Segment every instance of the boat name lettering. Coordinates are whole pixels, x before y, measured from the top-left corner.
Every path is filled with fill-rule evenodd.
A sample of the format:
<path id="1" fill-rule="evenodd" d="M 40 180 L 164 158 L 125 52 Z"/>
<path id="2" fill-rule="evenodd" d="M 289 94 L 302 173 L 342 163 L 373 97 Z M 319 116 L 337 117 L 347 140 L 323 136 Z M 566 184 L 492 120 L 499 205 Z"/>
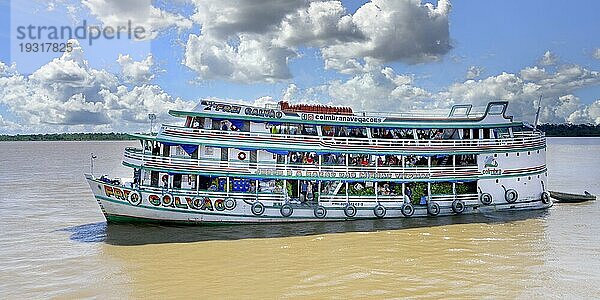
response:
<path id="1" fill-rule="evenodd" d="M 127 200 L 129 196 L 129 195 L 132 191 L 124 189 L 120 189 L 115 187 L 104 185 L 104 192 L 107 197 L 116 199 L 121 200 Z"/>
<path id="2" fill-rule="evenodd" d="M 482 174 L 485 175 L 501 175 L 502 173 L 501 169 L 493 168 L 487 168 L 483 170 L 482 169 Z"/>
<path id="3" fill-rule="evenodd" d="M 172 196 L 168 194 L 165 194 L 161 196 L 152 194 L 148 196 L 148 202 L 154 206 L 172 207 L 175 208 L 187 209 L 200 210 L 221 211 L 234 209 L 226 208 L 224 199 L 219 199 L 213 200 L 208 197 L 186 197 Z"/>
<path id="4" fill-rule="evenodd" d="M 325 178 L 339 178 L 362 179 L 422 179 L 429 178 L 429 173 L 400 173 L 378 172 L 367 171 L 359 172 L 322 171 L 292 170 L 283 171 L 285 170 L 263 169 L 258 169 L 255 175 L 272 176 L 304 177 Z"/>
<path id="5" fill-rule="evenodd" d="M 502 174 L 502 170 L 497 166 L 499 166 L 498 162 L 493 156 L 489 155 L 483 158 L 483 166 L 482 171 L 481 171 L 483 175 L 500 175 Z"/>
<path id="6" fill-rule="evenodd" d="M 325 121 L 348 122 L 371 123 L 381 123 L 385 119 L 378 117 L 362 117 L 358 116 L 338 115 L 319 114 L 303 113 L 301 116 L 302 120 L 307 120 L 311 121 L 314 120 Z"/>
<path id="7" fill-rule="evenodd" d="M 213 110 L 216 112 L 222 111 L 220 112 L 239 114 L 241 111 L 241 106 L 228 104 L 220 103 L 212 101 L 202 101 L 201 104 L 205 106 L 203 110 Z"/>
<path id="8" fill-rule="evenodd" d="M 258 116 L 260 117 L 275 118 L 279 119 L 282 118 L 283 114 L 281 111 L 277 111 L 273 109 L 267 109 L 255 108 L 247 107 L 249 108 L 245 108 L 244 113 L 245 115 Z"/>

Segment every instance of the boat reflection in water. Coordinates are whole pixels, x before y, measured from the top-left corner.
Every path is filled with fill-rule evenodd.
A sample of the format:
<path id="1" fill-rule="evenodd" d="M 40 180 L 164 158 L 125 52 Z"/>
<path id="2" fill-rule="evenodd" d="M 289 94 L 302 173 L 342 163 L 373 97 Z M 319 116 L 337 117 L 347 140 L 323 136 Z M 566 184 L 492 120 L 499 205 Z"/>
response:
<path id="1" fill-rule="evenodd" d="M 473 215 L 444 218 L 433 218 L 265 225 L 201 227 L 175 227 L 128 225 L 111 225 L 106 228 L 106 243 L 102 248 L 103 254 L 121 263 L 122 270 L 131 279 L 134 297 L 196 297 L 200 288 L 203 297 L 309 297 L 320 298 L 337 294 L 355 297 L 423 296 L 428 297 L 520 297 L 527 286 L 527 292 L 535 292 L 535 286 L 543 286 L 544 274 L 537 274 L 536 268 L 544 263 L 544 256 L 540 249 L 545 247 L 545 211 L 496 213 L 491 217 Z M 125 247 L 113 245 L 133 245 Z"/>
<path id="2" fill-rule="evenodd" d="M 348 222 L 287 223 L 263 225 L 259 224 L 249 225 L 195 226 L 183 226 L 146 224 L 112 224 L 108 226 L 104 222 L 85 225 L 69 230 L 74 233 L 71 238 L 78 241 L 91 242 L 103 241 L 108 244 L 125 246 L 138 245 L 172 243 L 187 243 L 209 241 L 250 239 L 255 238 L 282 238 L 300 236 L 309 236 L 333 233 L 354 232 L 368 232 L 392 230 L 414 229 L 431 226 L 444 226 L 452 224 L 482 223 L 491 224 L 524 220 L 528 218 L 540 218 L 548 214 L 544 209 L 535 211 L 524 211 L 497 213 L 485 215 L 467 215 L 453 216 L 446 218 L 433 218 L 360 220 Z"/>

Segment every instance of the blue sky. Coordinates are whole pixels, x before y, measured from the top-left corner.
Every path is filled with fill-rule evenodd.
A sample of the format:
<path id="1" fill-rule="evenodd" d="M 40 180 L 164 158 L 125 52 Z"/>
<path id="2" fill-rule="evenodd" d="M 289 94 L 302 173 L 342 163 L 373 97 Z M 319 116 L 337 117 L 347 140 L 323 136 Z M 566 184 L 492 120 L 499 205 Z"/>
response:
<path id="1" fill-rule="evenodd" d="M 352 29 L 333 31 L 298 42 L 284 41 L 284 45 L 273 42 L 282 36 L 282 21 L 276 18 L 272 26 L 251 31 L 252 20 L 232 29 L 218 23 L 223 4 L 208 0 L 183 1 L 172 4 L 134 0 L 130 7 L 143 5 L 169 14 L 162 23 L 154 19 L 147 22 L 134 12 L 127 14 L 128 5 L 111 0 L 94 0 L 84 4 L 77 1 L 40 1 L 0 1 L 0 58 L 5 70 L 0 73 L 0 97 L 0 133 L 48 131 L 80 131 L 135 130 L 145 125 L 144 114 L 160 108 L 187 107 L 203 97 L 253 102 L 285 100 L 344 104 L 367 110 L 386 110 L 445 106 L 463 102 L 481 104 L 488 100 L 506 99 L 515 103 L 515 114 L 530 119 L 534 100 L 543 93 L 548 107 L 542 121 L 588 123 L 600 122 L 600 41 L 598 34 L 600 1 L 452 1 L 448 12 L 438 10 L 436 20 L 418 14 L 442 7 L 437 1 L 399 0 L 407 5 L 397 5 L 392 1 L 341 1 L 345 11 L 338 18 L 366 12 L 369 5 L 377 3 L 380 13 L 393 16 L 387 21 L 352 21 Z M 20 24 L 75 26 L 85 19 L 89 24 L 108 24 L 132 18 L 156 33 L 156 37 L 147 41 L 115 40 L 97 40 L 91 46 L 85 41 L 80 41 L 81 58 L 61 57 L 62 53 L 20 54 L 14 28 Z M 395 42 L 374 42 L 367 51 L 354 44 L 344 44 L 344 37 L 375 41 L 378 37 L 368 27 L 385 26 L 404 28 L 417 24 L 402 34 L 388 37 Z M 289 16 L 297 12 L 310 11 L 308 2 L 289 0 L 290 8 L 263 4 L 266 11 Z M 23 95 L 32 95 L 49 112 L 42 115 L 28 110 L 32 103 L 18 103 L 14 93 L 28 89 Z M 86 85 L 65 83 L 65 75 L 56 70 L 83 72 Z M 346 62 L 355 58 L 363 66 L 352 70 L 326 66 L 335 59 Z M 239 4 L 230 21 L 234 23 L 255 12 L 251 6 Z M 427 37 L 438 34 L 451 45 L 446 50 L 427 43 Z M 259 46 L 249 56 L 240 55 L 244 37 Z M 152 104 L 142 103 L 143 109 L 134 109 L 134 97 L 152 98 Z M 419 40 L 423 53 L 400 49 Z M 301 24 L 290 32 L 299 35 L 311 31 Z M 209 57 L 216 48 L 216 57 L 231 50 L 229 59 Z M 268 68 L 252 63 L 253 59 L 274 63 Z M 334 4 L 322 7 L 323 11 L 335 9 Z M 233 69 L 229 73 L 219 70 L 220 66 Z M 344 45 L 349 45 L 349 56 L 343 53 Z M 25 85 L 16 92 L 15 82 Z M 115 77 L 98 76 L 102 71 Z M 78 67 L 68 64 L 67 60 L 75 61 Z M 431 10 L 425 7 L 428 2 L 433 4 Z M 118 62 L 119 56 L 130 55 Z"/>

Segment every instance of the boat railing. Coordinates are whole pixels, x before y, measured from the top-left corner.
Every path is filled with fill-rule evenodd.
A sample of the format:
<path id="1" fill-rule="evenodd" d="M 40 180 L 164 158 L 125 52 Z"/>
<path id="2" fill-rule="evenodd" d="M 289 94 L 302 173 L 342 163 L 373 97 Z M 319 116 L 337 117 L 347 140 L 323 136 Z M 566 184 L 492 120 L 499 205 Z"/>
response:
<path id="1" fill-rule="evenodd" d="M 340 176 L 344 173 L 363 173 L 363 177 L 368 178 L 373 178 L 378 174 L 386 173 L 395 174 L 402 174 L 411 177 L 428 177 L 434 175 L 459 176 L 472 174 L 478 171 L 477 165 L 457 166 L 447 165 L 449 166 L 382 166 L 378 165 L 358 166 L 332 165 L 300 164 L 288 164 L 272 162 L 225 161 L 213 159 L 199 158 L 166 157 L 143 152 L 137 149 L 126 148 L 124 154 L 124 162 L 136 166 L 144 166 L 186 171 L 205 170 L 210 169 L 225 172 L 235 172 L 246 175 L 251 174 L 259 174 L 263 173 L 268 174 L 273 171 L 286 173 L 289 171 L 319 172 L 319 176 Z"/>
<path id="2" fill-rule="evenodd" d="M 235 198 L 241 200 L 254 201 L 258 199 L 262 200 L 281 201 L 286 196 L 282 193 L 264 192 L 236 192 L 216 191 L 198 190 L 194 189 L 172 188 L 173 187 L 167 188 L 145 185 L 141 185 L 139 189 L 145 192 L 161 195 L 169 194 L 176 196 L 181 196 L 193 198 L 200 197 Z"/>
<path id="3" fill-rule="evenodd" d="M 392 139 L 324 136 L 297 135 L 234 131 L 229 131 L 197 129 L 179 126 L 163 125 L 160 136 L 164 138 L 190 139 L 190 143 L 209 140 L 221 143 L 233 142 L 254 143 L 261 143 L 268 142 L 289 145 L 297 142 L 307 146 L 337 149 L 350 147 L 357 148 L 384 150 L 401 149 L 414 150 L 432 148 L 450 149 L 465 148 L 473 150 L 490 147 L 506 147 L 510 148 L 543 146 L 545 143 L 544 134 L 540 132 L 522 132 L 514 135 L 514 137 L 489 139 Z"/>
<path id="4" fill-rule="evenodd" d="M 403 202 L 405 198 L 403 194 L 393 195 L 363 195 L 359 196 L 351 195 L 328 195 L 322 194 L 319 199 L 320 202 L 342 202 L 346 201 L 350 202 L 357 201 L 367 201 L 390 202 Z M 427 196 L 429 201 L 443 202 L 446 201 L 453 201 L 456 199 L 466 201 L 478 200 L 478 194 L 457 194 L 455 195 L 435 195 Z"/>

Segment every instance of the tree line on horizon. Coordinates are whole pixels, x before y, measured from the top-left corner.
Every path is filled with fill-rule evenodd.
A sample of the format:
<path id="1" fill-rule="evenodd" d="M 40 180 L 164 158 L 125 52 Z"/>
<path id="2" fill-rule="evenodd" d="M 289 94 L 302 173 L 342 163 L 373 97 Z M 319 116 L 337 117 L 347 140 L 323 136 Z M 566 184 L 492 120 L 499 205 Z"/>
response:
<path id="1" fill-rule="evenodd" d="M 103 141 L 126 140 L 132 140 L 136 139 L 125 133 L 116 133 L 112 132 L 110 133 L 63 133 L 41 134 L 28 134 L 6 135 L 0 135 L 0 141 Z M 553 137 L 600 137 L 600 124 L 596 125 L 590 124 L 542 124 L 537 127 L 542 131 L 546 133 L 546 136 Z"/>

